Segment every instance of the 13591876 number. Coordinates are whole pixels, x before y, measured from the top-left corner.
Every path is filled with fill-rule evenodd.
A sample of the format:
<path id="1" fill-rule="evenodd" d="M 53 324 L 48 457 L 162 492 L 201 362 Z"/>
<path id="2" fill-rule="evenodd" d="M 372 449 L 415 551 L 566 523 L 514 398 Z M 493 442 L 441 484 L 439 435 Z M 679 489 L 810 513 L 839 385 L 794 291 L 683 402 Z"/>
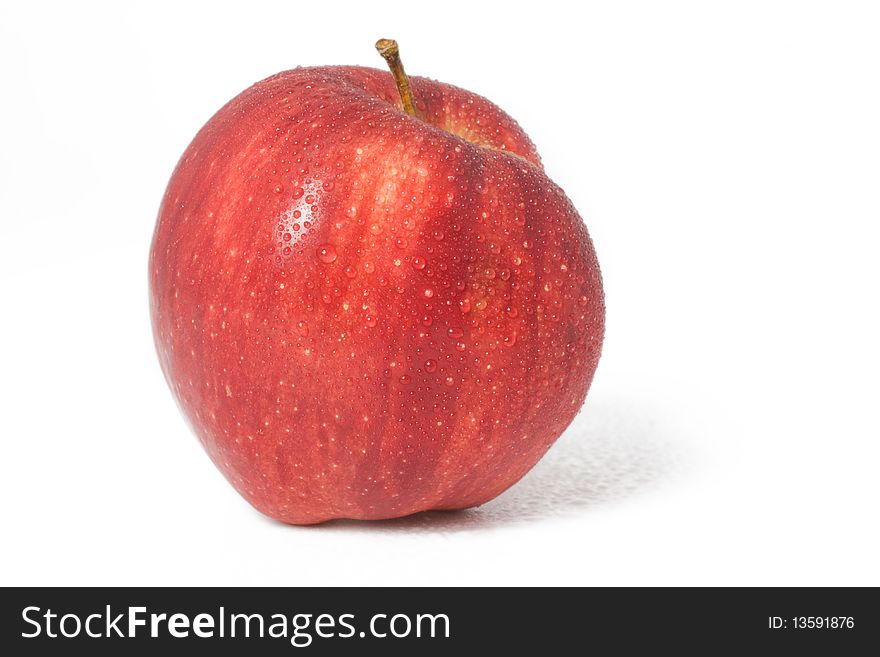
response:
<path id="1" fill-rule="evenodd" d="M 854 626 L 854 618 L 847 616 L 797 616 L 791 618 L 790 621 L 794 629 L 852 629 Z"/>

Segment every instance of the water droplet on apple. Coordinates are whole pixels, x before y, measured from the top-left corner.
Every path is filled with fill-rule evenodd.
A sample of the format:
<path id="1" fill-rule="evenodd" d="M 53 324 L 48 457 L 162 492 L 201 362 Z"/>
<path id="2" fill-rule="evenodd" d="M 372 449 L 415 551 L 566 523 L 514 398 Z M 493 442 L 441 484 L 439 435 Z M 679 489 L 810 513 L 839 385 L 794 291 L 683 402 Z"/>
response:
<path id="1" fill-rule="evenodd" d="M 414 269 L 419 270 L 423 270 L 426 265 L 425 259 L 419 257 L 415 257 L 412 261 L 412 265 Z"/>
<path id="2" fill-rule="evenodd" d="M 365 262 L 363 266 L 365 272 L 369 274 L 373 273 L 375 270 L 375 266 L 373 263 L 369 262 Z"/>
<path id="3" fill-rule="evenodd" d="M 277 195 L 278 194 L 282 193 L 284 189 L 283 185 L 277 183 L 274 187 L 274 191 Z"/>
<path id="4" fill-rule="evenodd" d="M 300 335 L 304 337 L 308 336 L 309 332 L 309 328 L 306 322 L 300 321 L 297 325 L 298 331 Z"/>
<path id="5" fill-rule="evenodd" d="M 453 339 L 457 339 L 463 337 L 463 330 L 458 327 L 450 327 L 447 332 L 448 336 Z"/>
<path id="6" fill-rule="evenodd" d="M 337 253 L 335 248 L 332 244 L 326 243 L 317 248 L 317 256 L 320 261 L 326 264 L 334 262 L 337 258 Z"/>
<path id="7" fill-rule="evenodd" d="M 431 373 L 435 372 L 437 369 L 437 364 L 436 360 L 432 359 L 427 359 L 424 364 L 424 368 L 426 372 Z"/>

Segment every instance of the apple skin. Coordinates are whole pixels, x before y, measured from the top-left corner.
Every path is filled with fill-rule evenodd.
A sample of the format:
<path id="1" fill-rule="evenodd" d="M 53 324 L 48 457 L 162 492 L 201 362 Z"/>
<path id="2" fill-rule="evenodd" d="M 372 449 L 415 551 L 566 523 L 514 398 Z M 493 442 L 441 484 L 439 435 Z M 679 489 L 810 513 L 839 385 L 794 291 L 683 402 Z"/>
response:
<path id="1" fill-rule="evenodd" d="M 420 117 L 405 115 L 391 74 L 362 67 L 315 67 L 284 72 L 257 83 L 224 106 L 195 137 L 175 169 L 161 205 L 149 262 L 151 313 L 159 360 L 171 389 L 211 459 L 241 495 L 262 513 L 289 524 L 313 524 L 335 518 L 386 519 L 431 509 L 460 509 L 486 503 L 519 480 L 542 456 L 581 409 L 598 363 L 604 334 L 604 302 L 600 270 L 586 227 L 563 191 L 545 175 L 535 148 L 514 120 L 484 98 L 453 86 L 418 77 L 410 78 Z"/>

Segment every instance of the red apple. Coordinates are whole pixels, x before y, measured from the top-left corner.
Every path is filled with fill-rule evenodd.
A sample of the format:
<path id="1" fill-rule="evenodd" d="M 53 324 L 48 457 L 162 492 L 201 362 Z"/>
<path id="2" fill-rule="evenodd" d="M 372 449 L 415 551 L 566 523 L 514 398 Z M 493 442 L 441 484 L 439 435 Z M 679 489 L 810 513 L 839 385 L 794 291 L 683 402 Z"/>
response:
<path id="1" fill-rule="evenodd" d="M 210 457 L 235 488 L 258 510 L 286 523 L 311 524 L 334 518 L 383 519 L 431 509 L 460 509 L 488 502 L 517 481 L 540 459 L 582 407 L 600 355 L 604 328 L 604 301 L 599 267 L 586 227 L 564 192 L 546 176 L 533 144 L 513 119 L 483 97 L 447 84 L 403 74 L 393 42 L 379 42 L 395 74 L 362 67 L 297 68 L 258 82 L 225 105 L 198 133 L 177 164 L 161 205 L 149 261 L 152 322 L 160 361 L 168 383 Z"/>

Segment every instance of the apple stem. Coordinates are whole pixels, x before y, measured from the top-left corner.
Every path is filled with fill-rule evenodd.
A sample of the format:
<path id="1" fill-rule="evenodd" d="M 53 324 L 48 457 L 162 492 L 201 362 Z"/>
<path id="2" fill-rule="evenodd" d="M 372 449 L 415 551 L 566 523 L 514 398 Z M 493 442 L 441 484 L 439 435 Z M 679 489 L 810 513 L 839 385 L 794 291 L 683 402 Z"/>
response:
<path id="1" fill-rule="evenodd" d="M 399 48 L 397 42 L 391 39 L 381 39 L 376 42 L 375 46 L 380 55 L 385 59 L 394 78 L 405 112 L 410 115 L 416 117 L 418 116 L 415 103 L 415 99 L 407 76 L 404 69 L 399 53 Z"/>

